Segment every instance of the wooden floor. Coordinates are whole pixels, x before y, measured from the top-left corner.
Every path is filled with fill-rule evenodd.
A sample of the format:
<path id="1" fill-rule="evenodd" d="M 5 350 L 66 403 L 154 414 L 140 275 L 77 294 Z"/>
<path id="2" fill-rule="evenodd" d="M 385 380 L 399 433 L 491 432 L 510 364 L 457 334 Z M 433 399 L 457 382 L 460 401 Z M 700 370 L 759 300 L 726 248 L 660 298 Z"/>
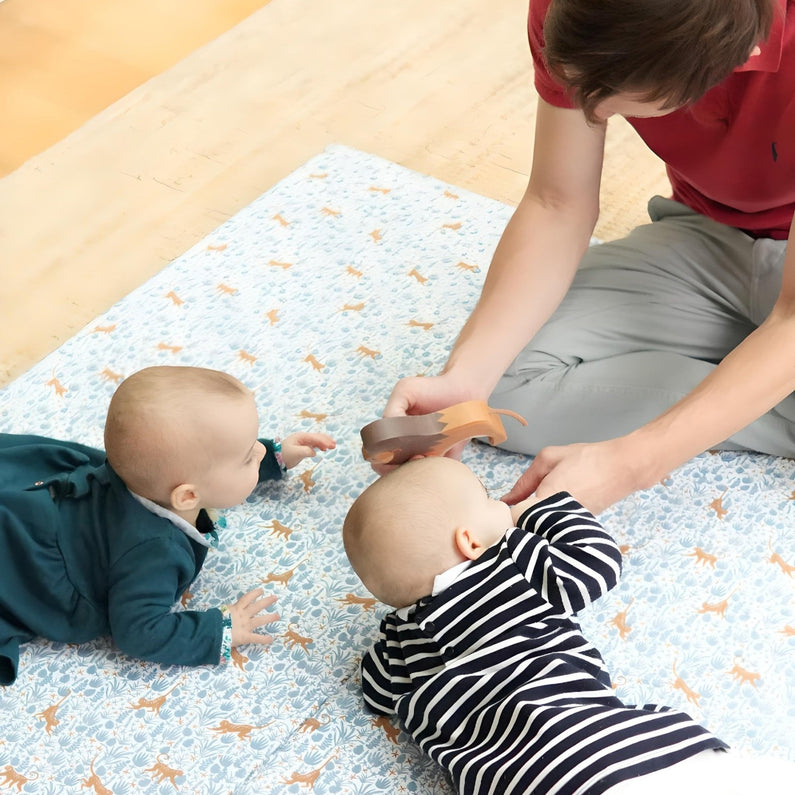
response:
<path id="1" fill-rule="evenodd" d="M 0 385 L 15 377 L 284 176 L 332 141 L 354 146 L 499 200 L 515 204 L 525 187 L 531 156 L 535 103 L 525 31 L 526 0 L 350 0 L 324 4 L 309 0 L 126 0 L 6 0 L 0 3 L 0 107 L 4 120 L 2 164 L 24 163 L 0 180 Z M 661 166 L 620 119 L 609 129 L 599 236 L 616 237 L 643 219 L 647 196 L 667 189 Z"/>

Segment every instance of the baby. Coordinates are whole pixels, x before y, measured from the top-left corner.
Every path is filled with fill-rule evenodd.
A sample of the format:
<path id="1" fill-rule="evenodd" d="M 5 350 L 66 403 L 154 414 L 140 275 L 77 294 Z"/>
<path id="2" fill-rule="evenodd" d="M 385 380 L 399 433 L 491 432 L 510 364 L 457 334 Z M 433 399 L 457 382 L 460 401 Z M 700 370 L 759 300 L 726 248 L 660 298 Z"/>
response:
<path id="1" fill-rule="evenodd" d="M 334 439 L 322 433 L 295 433 L 281 441 L 258 439 L 258 416 L 253 394 L 238 380 L 223 372 L 193 367 L 150 367 L 126 378 L 112 397 L 105 426 L 105 452 L 83 445 L 33 436 L 0 434 L 0 684 L 11 684 L 18 674 L 19 644 L 38 636 L 61 642 L 80 643 L 109 633 L 120 650 L 131 656 L 166 664 L 197 665 L 228 661 L 233 645 L 270 642 L 271 638 L 255 631 L 280 617 L 264 611 L 276 601 L 256 588 L 233 604 L 205 611 L 171 610 L 201 570 L 209 547 L 217 545 L 219 535 L 207 510 L 233 507 L 246 499 L 260 480 L 277 478 L 305 458 L 335 447 Z"/>
<path id="2" fill-rule="evenodd" d="M 367 589 L 378 599 L 397 609 L 382 620 L 378 639 L 362 660 L 362 687 L 366 705 L 377 714 L 398 718 L 423 751 L 450 772 L 456 790 L 466 795 L 518 793 L 573 795 L 691 792 L 784 793 L 791 784 L 793 767 L 782 760 L 750 760 L 719 752 L 728 747 L 682 712 L 662 706 L 629 707 L 616 698 L 601 654 L 582 635 L 573 615 L 617 584 L 622 560 L 617 545 L 591 514 L 566 493 L 512 506 L 489 498 L 482 484 L 464 464 L 449 458 L 429 457 L 405 463 L 369 486 L 353 504 L 344 522 L 343 537 L 349 561 Z"/>

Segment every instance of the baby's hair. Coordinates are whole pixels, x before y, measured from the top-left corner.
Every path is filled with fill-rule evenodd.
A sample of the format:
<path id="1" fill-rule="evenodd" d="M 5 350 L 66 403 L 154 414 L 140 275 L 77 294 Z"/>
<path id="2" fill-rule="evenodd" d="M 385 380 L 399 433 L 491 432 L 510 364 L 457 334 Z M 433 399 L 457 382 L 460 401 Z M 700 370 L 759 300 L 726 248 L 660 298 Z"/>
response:
<path id="1" fill-rule="evenodd" d="M 252 394 L 239 380 L 224 372 L 205 368 L 182 366 L 154 366 L 133 373 L 122 382 L 111 399 L 105 425 L 105 450 L 110 465 L 132 491 L 159 502 L 156 495 L 183 482 L 184 473 L 179 468 L 188 464 L 195 467 L 202 456 L 201 434 L 203 429 L 190 422 L 196 413 L 196 406 L 209 398 L 228 398 L 241 397 Z"/>
<path id="2" fill-rule="evenodd" d="M 362 492 L 350 508 L 343 525 L 343 544 L 352 566 L 367 588 L 384 603 L 397 607 L 408 605 L 424 594 L 423 585 L 428 579 L 428 571 L 438 573 L 436 561 L 449 548 L 444 545 L 451 543 L 449 510 L 427 470 L 440 465 L 441 459 L 425 458 L 407 462 L 375 481 Z"/>

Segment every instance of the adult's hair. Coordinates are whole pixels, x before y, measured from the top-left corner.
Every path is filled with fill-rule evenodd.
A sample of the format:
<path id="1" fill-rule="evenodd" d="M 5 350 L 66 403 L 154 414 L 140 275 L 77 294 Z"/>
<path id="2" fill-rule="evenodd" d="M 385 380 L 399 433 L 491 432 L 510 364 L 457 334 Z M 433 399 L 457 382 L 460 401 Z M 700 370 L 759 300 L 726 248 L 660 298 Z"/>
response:
<path id="1" fill-rule="evenodd" d="M 635 93 L 639 101 L 662 102 L 661 108 L 673 108 L 692 103 L 721 82 L 736 68 L 747 61 L 753 48 L 766 40 L 779 7 L 778 0 L 551 0 L 544 24 L 545 56 L 550 72 L 569 89 L 572 100 L 585 112 L 586 117 L 593 122 L 595 107 L 610 96 L 624 92 Z"/>

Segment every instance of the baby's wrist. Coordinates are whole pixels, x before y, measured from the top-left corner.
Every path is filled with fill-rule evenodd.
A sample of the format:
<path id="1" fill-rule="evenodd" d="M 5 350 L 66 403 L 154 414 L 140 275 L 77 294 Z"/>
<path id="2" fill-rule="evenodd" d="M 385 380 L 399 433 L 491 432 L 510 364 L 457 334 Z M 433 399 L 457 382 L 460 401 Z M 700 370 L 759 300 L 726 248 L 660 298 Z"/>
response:
<path id="1" fill-rule="evenodd" d="M 233 642 L 232 641 L 233 635 L 232 622 L 232 618 L 229 605 L 224 605 L 219 608 L 222 618 L 222 631 L 220 657 L 219 662 L 229 662 L 231 658 Z"/>
<path id="2" fill-rule="evenodd" d="M 282 442 L 280 437 L 276 437 L 272 440 L 274 457 L 282 473 L 286 473 L 288 468 L 284 461 L 282 449 Z"/>

